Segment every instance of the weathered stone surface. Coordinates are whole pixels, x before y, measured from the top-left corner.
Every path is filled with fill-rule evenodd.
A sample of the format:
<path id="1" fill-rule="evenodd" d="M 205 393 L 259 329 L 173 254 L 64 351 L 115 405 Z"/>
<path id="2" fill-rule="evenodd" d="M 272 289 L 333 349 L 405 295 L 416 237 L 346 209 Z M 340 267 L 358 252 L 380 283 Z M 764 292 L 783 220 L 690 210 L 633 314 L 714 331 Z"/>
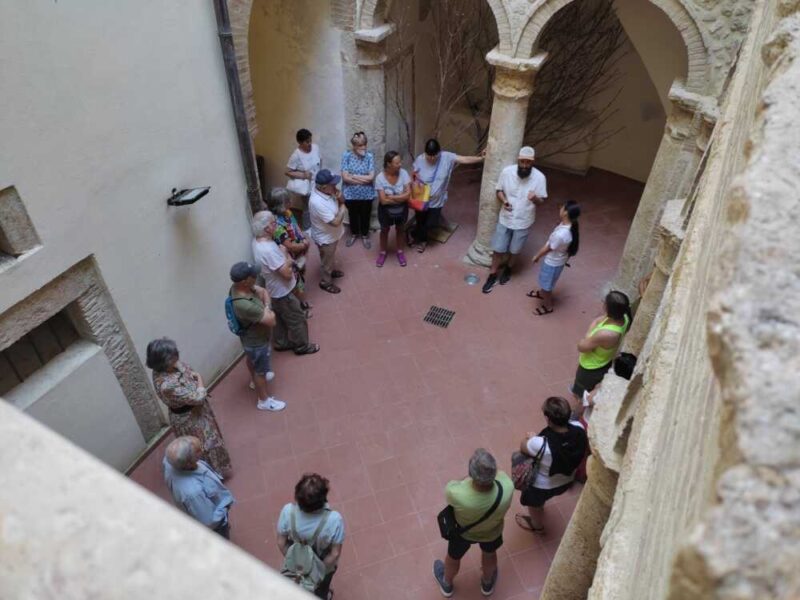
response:
<path id="1" fill-rule="evenodd" d="M 8 405 L 0 401 L 0 456 L 4 465 L 0 474 L 0 598 L 7 600 L 57 599 L 62 600 L 111 599 L 118 600 L 202 598 L 213 600 L 268 598 L 291 600 L 309 597 L 294 585 L 237 548 Z"/>

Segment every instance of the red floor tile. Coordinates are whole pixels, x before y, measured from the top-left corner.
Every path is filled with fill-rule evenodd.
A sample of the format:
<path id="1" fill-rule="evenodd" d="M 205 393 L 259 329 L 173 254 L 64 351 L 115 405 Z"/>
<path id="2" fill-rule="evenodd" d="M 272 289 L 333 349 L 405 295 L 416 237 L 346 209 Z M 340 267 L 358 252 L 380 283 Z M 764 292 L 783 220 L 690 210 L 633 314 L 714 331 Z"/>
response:
<path id="1" fill-rule="evenodd" d="M 346 273 L 339 296 L 327 295 L 316 287 L 319 270 L 317 253 L 310 254 L 308 296 L 314 307 L 309 326 L 311 339 L 321 344 L 322 352 L 305 358 L 279 352 L 273 355 L 274 380 L 269 391 L 288 403 L 287 410 L 279 414 L 258 412 L 243 363 L 238 364 L 214 387 L 212 403 L 232 458 L 235 476 L 228 482 L 237 500 L 232 511 L 232 541 L 276 569 L 282 564 L 273 532 L 281 507 L 292 498 L 295 482 L 304 471 L 318 471 L 331 480 L 330 504 L 344 515 L 347 535 L 334 587 L 342 600 L 423 600 L 441 597 L 431 575 L 432 560 L 443 557 L 447 544 L 439 537 L 435 516 L 443 506 L 446 481 L 466 477 L 469 455 L 480 445 L 495 453 L 500 468 L 509 471 L 510 455 L 527 431 L 539 431 L 545 424 L 539 408 L 546 395 L 566 395 L 577 361 L 576 344 L 598 312 L 604 285 L 613 277 L 642 185 L 595 170 L 586 179 L 547 171 L 551 200 L 538 211 L 537 222 L 510 282 L 484 295 L 479 286 L 467 286 L 462 279 L 471 271 L 484 280 L 487 271 L 460 262 L 475 234 L 478 182 L 456 177 L 446 215 L 460 225 L 446 245 L 432 244 L 424 254 L 408 251 L 409 266 L 402 270 L 391 255 L 382 269 L 374 267 L 376 250 L 367 251 L 359 244 L 339 250 L 339 263 Z M 522 510 L 516 497 L 507 517 L 500 557 L 500 579 L 494 598 L 520 600 L 536 599 L 582 486 L 577 486 L 546 505 L 547 535 L 537 537 L 515 526 L 514 514 Z M 531 314 L 537 303 L 524 295 L 535 286 L 538 271 L 529 258 L 544 242 L 557 217 L 557 202 L 569 196 L 582 203 L 581 250 L 558 282 L 555 313 L 541 318 Z M 161 472 L 163 442 L 130 477 L 169 502 Z M 457 582 L 458 598 L 478 598 L 480 552 L 473 550 L 465 556 Z M 423 322 L 422 318 L 432 304 L 457 312 L 447 330 Z"/>

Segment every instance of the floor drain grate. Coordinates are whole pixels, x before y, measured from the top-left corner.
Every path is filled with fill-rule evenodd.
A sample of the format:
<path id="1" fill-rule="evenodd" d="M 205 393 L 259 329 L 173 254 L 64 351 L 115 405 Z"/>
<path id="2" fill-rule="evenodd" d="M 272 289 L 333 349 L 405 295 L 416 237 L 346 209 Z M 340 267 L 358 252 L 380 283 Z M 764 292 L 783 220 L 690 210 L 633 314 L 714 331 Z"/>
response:
<path id="1" fill-rule="evenodd" d="M 446 328 L 451 322 L 456 312 L 447 309 L 435 306 L 431 306 L 431 307 L 423 320 L 439 327 Z"/>

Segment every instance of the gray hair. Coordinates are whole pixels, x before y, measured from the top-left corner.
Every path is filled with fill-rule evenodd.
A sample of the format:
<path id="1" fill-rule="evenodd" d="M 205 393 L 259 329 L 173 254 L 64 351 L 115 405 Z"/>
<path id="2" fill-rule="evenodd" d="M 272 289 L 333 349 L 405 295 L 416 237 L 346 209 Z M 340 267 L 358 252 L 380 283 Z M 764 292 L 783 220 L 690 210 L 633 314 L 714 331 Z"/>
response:
<path id="1" fill-rule="evenodd" d="M 200 440 L 193 436 L 182 436 L 177 438 L 168 445 L 166 449 L 166 458 L 170 465 L 176 469 L 185 471 L 194 469 L 199 458 L 196 447 L 200 446 Z"/>
<path id="2" fill-rule="evenodd" d="M 497 472 L 497 466 L 495 458 L 485 448 L 477 448 L 473 454 L 469 462 L 469 475 L 476 484 L 484 486 L 490 485 L 494 482 Z"/>
<path id="3" fill-rule="evenodd" d="M 264 233 L 264 229 L 275 220 L 275 216 L 270 211 L 258 211 L 253 217 L 251 224 L 252 233 L 254 237 L 261 237 Z"/>
<path id="4" fill-rule="evenodd" d="M 268 193 L 266 201 L 267 207 L 272 213 L 276 214 L 285 210 L 288 205 L 289 207 L 290 197 L 290 193 L 285 188 L 279 187 L 274 187 Z"/>

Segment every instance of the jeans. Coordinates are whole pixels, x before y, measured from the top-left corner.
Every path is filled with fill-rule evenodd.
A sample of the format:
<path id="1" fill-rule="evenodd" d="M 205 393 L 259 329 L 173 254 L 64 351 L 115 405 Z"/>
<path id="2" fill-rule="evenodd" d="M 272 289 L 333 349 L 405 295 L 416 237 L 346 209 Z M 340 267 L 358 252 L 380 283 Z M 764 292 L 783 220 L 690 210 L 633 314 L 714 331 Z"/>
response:
<path id="1" fill-rule="evenodd" d="M 412 233 L 413 240 L 417 243 L 427 242 L 430 229 L 437 227 L 440 221 L 442 207 L 437 208 L 430 208 L 425 211 L 415 212 L 416 225 Z"/>
<path id="2" fill-rule="evenodd" d="M 347 200 L 345 204 L 348 211 L 351 235 L 356 236 L 368 236 L 370 232 L 370 223 L 372 207 L 373 202 L 369 200 Z"/>

